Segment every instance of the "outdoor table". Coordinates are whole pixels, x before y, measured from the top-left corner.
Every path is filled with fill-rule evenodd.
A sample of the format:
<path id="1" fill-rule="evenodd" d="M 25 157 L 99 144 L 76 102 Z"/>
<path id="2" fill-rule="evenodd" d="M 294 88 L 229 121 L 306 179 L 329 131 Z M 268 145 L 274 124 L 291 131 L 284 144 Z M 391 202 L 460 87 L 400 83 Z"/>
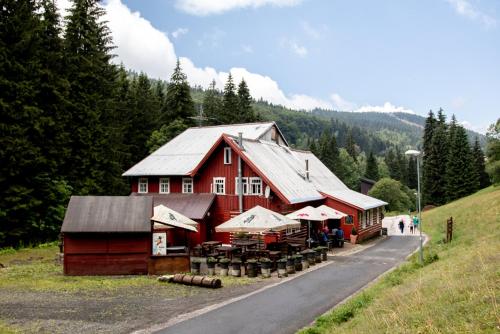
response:
<path id="1" fill-rule="evenodd" d="M 258 241 L 252 240 L 234 240 L 232 244 L 236 246 L 242 247 L 242 251 L 245 252 L 246 252 L 248 247 L 254 246 L 258 244 Z"/>
<path id="2" fill-rule="evenodd" d="M 219 252 L 220 252 L 224 253 L 226 258 L 228 258 L 232 260 L 233 253 L 237 251 L 242 249 L 240 247 L 230 246 L 219 246 L 215 249 Z"/>
<path id="3" fill-rule="evenodd" d="M 202 243 L 203 248 L 205 249 L 207 254 L 213 254 L 217 246 L 221 246 L 223 242 L 219 241 L 207 241 Z"/>

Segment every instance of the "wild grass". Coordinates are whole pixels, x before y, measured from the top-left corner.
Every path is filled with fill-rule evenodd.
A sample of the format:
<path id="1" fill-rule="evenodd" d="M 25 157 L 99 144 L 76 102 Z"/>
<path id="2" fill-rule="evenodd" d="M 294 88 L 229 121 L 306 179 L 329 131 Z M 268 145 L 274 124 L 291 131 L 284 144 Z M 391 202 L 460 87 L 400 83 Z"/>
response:
<path id="1" fill-rule="evenodd" d="M 313 327 L 303 330 L 302 333 L 473 333 L 498 333 L 500 329 L 499 301 L 500 281 L 500 188 L 489 187 L 475 194 L 427 212 L 423 213 L 423 231 L 432 238 L 424 250 L 426 264 L 422 267 L 417 263 L 417 253 L 406 263 L 386 275 L 378 282 L 344 304 L 317 319 L 316 323 Z M 454 217 L 454 230 L 453 241 L 448 244 L 443 242 L 446 218 Z"/>
<path id="2" fill-rule="evenodd" d="M 169 294 L 171 296 L 182 296 L 194 293 L 199 289 L 190 289 L 184 285 L 157 282 L 156 276 L 138 275 L 114 276 L 64 276 L 62 266 L 55 261 L 58 251 L 57 245 L 53 243 L 38 246 L 34 248 L 25 248 L 17 250 L 9 249 L 0 251 L 0 262 L 6 267 L 0 269 L 0 289 L 4 289 L 39 292 L 85 293 L 100 292 L 110 292 L 127 288 L 142 288 L 155 289 L 156 292 Z M 229 287 L 254 283 L 259 279 L 249 278 L 221 277 L 223 287 Z"/>

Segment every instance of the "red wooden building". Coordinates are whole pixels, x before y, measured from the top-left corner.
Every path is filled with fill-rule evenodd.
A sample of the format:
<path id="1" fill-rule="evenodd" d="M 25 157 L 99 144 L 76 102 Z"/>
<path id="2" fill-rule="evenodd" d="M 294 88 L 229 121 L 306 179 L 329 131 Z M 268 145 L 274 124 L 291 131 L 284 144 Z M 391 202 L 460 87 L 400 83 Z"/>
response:
<path id="1" fill-rule="evenodd" d="M 380 232 L 384 202 L 351 190 L 346 186 L 318 159 L 311 152 L 295 150 L 289 147 L 282 133 L 274 122 L 189 128 L 127 171 L 123 175 L 131 178 L 132 195 L 153 195 L 154 205 L 163 204 L 167 206 L 175 200 L 178 206 L 172 209 L 200 222 L 199 232 L 190 238 L 191 245 L 208 240 L 219 240 L 229 244 L 229 235 L 225 233 L 215 233 L 215 227 L 235 215 L 258 205 L 285 214 L 308 205 L 317 206 L 324 204 L 350 215 L 338 223 L 348 238 L 354 225 L 359 232 L 359 240 Z M 175 237 L 170 237 L 168 242 L 176 244 Z"/>

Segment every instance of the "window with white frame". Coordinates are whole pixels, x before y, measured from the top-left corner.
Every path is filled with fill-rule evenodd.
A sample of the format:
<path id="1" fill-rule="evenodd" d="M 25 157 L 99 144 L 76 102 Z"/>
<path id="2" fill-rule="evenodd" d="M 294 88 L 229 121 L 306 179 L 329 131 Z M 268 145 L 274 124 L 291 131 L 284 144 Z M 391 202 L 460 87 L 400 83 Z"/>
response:
<path id="1" fill-rule="evenodd" d="M 249 190 L 248 185 L 248 177 L 242 177 L 242 182 L 243 192 L 241 192 L 245 195 L 248 195 L 249 192 L 247 191 Z M 238 195 L 239 195 L 239 178 L 237 177 L 235 177 L 235 194 Z"/>
<path id="2" fill-rule="evenodd" d="M 363 211 L 361 221 L 361 228 L 365 228 L 366 226 L 366 222 L 367 212 L 365 211 Z"/>
<path id="3" fill-rule="evenodd" d="M 191 178 L 183 178 L 182 181 L 182 193 L 193 193 L 193 179 Z"/>
<path id="4" fill-rule="evenodd" d="M 225 177 L 214 177 L 213 180 L 213 193 L 221 195 L 225 195 Z"/>
<path id="5" fill-rule="evenodd" d="M 224 150 L 224 164 L 231 164 L 231 148 L 229 147 L 225 147 Z"/>
<path id="6" fill-rule="evenodd" d="M 372 218 L 372 210 L 368 210 L 367 213 L 366 226 L 370 226 L 372 222 L 371 220 Z"/>
<path id="7" fill-rule="evenodd" d="M 138 192 L 141 193 L 148 193 L 148 179 L 146 178 L 139 178 L 138 183 Z"/>
<path id="8" fill-rule="evenodd" d="M 300 226 L 298 227 L 287 227 L 286 232 L 287 235 L 293 234 L 299 232 L 300 232 Z"/>
<path id="9" fill-rule="evenodd" d="M 260 177 L 250 177 L 249 180 L 250 189 L 249 193 L 253 195 L 262 195 L 262 181 Z"/>
<path id="10" fill-rule="evenodd" d="M 160 178 L 159 181 L 159 193 L 165 194 L 170 193 L 170 185 L 169 178 Z"/>

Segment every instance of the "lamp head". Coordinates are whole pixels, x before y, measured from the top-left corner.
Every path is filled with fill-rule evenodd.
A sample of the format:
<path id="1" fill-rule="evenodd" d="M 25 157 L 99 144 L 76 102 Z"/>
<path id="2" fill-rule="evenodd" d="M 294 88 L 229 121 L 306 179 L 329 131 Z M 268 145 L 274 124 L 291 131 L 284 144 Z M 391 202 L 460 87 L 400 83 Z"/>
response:
<path id="1" fill-rule="evenodd" d="M 407 150 L 405 153 L 405 155 L 418 157 L 419 156 L 421 155 L 421 152 L 417 150 Z"/>

